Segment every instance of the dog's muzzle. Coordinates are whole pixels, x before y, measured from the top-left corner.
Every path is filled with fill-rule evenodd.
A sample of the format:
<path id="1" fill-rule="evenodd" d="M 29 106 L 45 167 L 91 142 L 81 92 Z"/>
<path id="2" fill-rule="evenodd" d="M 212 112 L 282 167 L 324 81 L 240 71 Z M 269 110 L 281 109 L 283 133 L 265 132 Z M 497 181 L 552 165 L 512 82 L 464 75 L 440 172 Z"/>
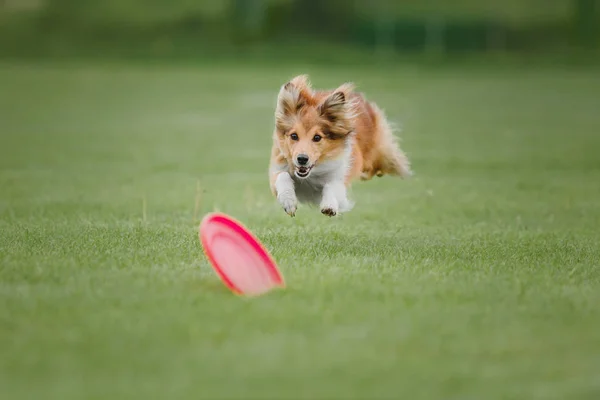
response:
<path id="1" fill-rule="evenodd" d="M 307 178 L 309 175 L 311 171 L 313 166 L 300 166 L 295 168 L 295 175 L 299 178 Z"/>

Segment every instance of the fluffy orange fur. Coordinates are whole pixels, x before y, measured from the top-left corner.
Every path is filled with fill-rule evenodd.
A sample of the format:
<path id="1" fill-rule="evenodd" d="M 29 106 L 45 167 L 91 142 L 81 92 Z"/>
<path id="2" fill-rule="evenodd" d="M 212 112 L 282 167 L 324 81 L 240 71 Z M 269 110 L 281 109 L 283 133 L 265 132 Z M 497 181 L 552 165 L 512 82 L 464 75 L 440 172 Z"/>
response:
<path id="1" fill-rule="evenodd" d="M 308 156 L 315 165 L 340 158 L 351 141 L 351 162 L 345 174 L 344 183 L 348 188 L 355 179 L 369 180 L 374 176 L 392 175 L 406 178 L 411 175 L 410 163 L 402 150 L 382 110 L 374 103 L 367 100 L 363 94 L 354 91 L 354 85 L 346 82 L 334 90 L 313 90 L 306 75 L 300 75 L 283 85 L 280 90 L 277 101 L 271 158 L 270 186 L 273 194 L 278 195 L 275 182 L 279 173 L 285 169 L 292 175 L 297 167 L 293 161 L 301 154 Z"/>

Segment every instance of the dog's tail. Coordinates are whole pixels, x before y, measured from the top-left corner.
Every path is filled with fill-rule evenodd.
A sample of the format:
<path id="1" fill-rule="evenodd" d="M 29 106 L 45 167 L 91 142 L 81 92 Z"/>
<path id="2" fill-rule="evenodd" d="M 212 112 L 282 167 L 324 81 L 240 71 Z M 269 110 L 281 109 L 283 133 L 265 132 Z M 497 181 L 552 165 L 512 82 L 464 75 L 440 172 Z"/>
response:
<path id="1" fill-rule="evenodd" d="M 398 176 L 402 178 L 407 178 L 413 175 L 410 163 L 407 157 L 399 146 L 399 140 L 394 134 L 393 130 L 388 121 L 383 111 L 375 103 L 369 103 L 373 110 L 376 128 L 379 133 L 379 138 L 375 150 L 377 154 L 373 168 L 372 174 L 379 176 L 388 175 Z"/>

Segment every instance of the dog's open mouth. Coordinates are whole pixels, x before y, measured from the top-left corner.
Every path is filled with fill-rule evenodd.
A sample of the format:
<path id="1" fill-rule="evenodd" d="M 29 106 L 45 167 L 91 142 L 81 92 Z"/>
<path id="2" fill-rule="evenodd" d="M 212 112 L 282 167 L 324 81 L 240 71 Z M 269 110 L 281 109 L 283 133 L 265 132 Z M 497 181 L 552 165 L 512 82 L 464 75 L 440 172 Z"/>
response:
<path id="1" fill-rule="evenodd" d="M 308 177 L 312 168 L 312 166 L 308 167 L 300 166 L 302 167 L 296 167 L 295 172 L 296 176 L 300 178 L 304 178 Z"/>

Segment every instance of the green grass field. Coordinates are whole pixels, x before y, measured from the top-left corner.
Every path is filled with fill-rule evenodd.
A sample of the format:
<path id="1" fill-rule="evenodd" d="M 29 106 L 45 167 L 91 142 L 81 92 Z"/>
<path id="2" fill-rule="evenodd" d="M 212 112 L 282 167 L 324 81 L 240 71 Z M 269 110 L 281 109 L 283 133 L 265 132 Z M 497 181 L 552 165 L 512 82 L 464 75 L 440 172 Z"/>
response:
<path id="1" fill-rule="evenodd" d="M 598 399 L 600 393 L 600 73 L 589 70 L 510 68 L 420 69 L 408 66 L 369 68 L 198 66 L 166 65 L 0 64 L 0 399 L 8 399 L 207 398 L 296 399 L 300 398 L 507 399 Z M 351 79 L 403 127 L 403 147 L 411 158 L 416 176 L 407 181 L 384 178 L 353 186 L 354 211 L 332 220 L 304 206 L 293 220 L 281 210 L 269 193 L 267 173 L 275 96 L 280 84 L 295 74 L 306 72 L 317 87 L 330 87 Z M 278 261 L 289 288 L 250 301 L 235 297 L 226 290 L 205 260 L 196 233 L 201 216 L 216 209 L 238 217 L 262 239 Z"/>

